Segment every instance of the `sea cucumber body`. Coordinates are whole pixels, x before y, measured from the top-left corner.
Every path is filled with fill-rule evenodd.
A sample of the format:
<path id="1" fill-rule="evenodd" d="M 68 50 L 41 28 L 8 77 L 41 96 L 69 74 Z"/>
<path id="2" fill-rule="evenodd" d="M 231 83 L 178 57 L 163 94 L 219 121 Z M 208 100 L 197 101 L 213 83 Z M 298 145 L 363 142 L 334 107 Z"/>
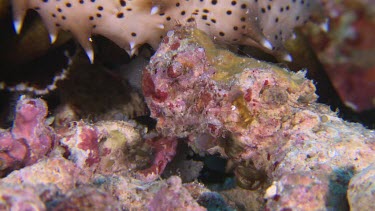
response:
<path id="1" fill-rule="evenodd" d="M 232 1 L 216 0 L 212 1 L 202 0 L 181 1 L 175 0 L 170 1 L 160 0 L 156 1 L 148 0 L 118 0 L 114 1 L 102 0 L 12 0 L 15 25 L 16 31 L 20 31 L 25 14 L 28 9 L 34 9 L 40 14 L 50 34 L 51 41 L 55 40 L 60 29 L 71 31 L 88 54 L 92 53 L 91 38 L 92 34 L 97 34 L 105 36 L 127 51 L 131 55 L 136 54 L 139 46 L 146 43 L 156 48 L 164 35 L 178 24 L 193 24 L 208 34 L 216 41 L 225 44 L 244 44 L 258 47 L 280 58 L 288 55 L 282 44 L 291 37 L 295 27 L 306 23 L 319 10 L 316 1 L 277 0 L 273 1 L 264 0 L 256 1 L 242 0 Z"/>

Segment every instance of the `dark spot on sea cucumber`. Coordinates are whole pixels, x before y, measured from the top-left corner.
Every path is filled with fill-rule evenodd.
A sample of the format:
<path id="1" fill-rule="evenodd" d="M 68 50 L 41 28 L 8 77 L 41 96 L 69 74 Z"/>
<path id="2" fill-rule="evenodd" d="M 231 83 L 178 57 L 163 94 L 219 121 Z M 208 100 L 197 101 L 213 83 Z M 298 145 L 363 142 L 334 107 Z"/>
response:
<path id="1" fill-rule="evenodd" d="M 125 0 L 121 0 L 119 1 L 121 6 L 124 7 L 126 6 L 126 1 Z"/>

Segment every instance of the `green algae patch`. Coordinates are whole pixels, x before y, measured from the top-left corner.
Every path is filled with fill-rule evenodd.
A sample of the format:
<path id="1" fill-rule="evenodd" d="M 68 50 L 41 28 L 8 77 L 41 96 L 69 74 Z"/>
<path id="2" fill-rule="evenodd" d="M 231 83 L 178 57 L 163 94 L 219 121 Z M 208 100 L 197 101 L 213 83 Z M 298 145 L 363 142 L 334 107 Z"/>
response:
<path id="1" fill-rule="evenodd" d="M 204 49 L 206 54 L 207 59 L 210 65 L 212 65 L 217 71 L 213 78 L 216 81 L 220 81 L 225 82 L 230 80 L 237 74 L 243 72 L 245 68 L 258 69 L 272 69 L 281 77 L 285 80 L 290 82 L 292 88 L 297 88 L 304 81 L 304 77 L 291 77 L 295 74 L 287 70 L 272 64 L 257 60 L 252 58 L 242 57 L 235 54 L 227 50 L 224 50 L 216 47 L 211 38 L 202 31 L 195 28 L 191 30 L 190 35 L 192 40 Z"/>
<path id="2" fill-rule="evenodd" d="M 243 96 L 244 95 L 240 96 L 233 101 L 233 105 L 237 107 L 235 108 L 238 109 L 240 116 L 241 120 L 239 123 L 241 127 L 245 128 L 249 126 L 250 126 L 254 119 L 254 117 L 251 111 L 248 109 L 247 104 Z"/>

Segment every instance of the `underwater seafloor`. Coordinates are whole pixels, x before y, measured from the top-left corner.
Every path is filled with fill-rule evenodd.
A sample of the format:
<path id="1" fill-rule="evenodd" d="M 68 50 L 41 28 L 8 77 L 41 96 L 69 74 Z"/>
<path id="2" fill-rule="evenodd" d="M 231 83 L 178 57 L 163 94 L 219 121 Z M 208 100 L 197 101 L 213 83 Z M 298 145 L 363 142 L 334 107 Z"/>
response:
<path id="1" fill-rule="evenodd" d="M 92 65 L 73 35 L 61 31 L 55 43 L 51 45 L 47 31 L 37 13 L 30 10 L 19 35 L 14 32 L 10 3 L 6 0 L 0 1 L 0 210 L 284 210 L 374 210 L 375 185 L 375 43 L 372 38 L 375 28 L 375 3 L 370 0 L 346 1 L 324 1 L 324 13 L 330 27 L 309 23 L 295 29 L 295 37 L 285 42 L 285 48 L 292 54 L 293 62 L 284 62 L 257 48 L 218 44 L 203 32 L 190 24 L 176 27 L 165 35 L 156 50 L 145 44 L 139 50 L 138 55 L 132 57 L 107 38 L 99 36 L 93 37 L 95 61 Z"/>

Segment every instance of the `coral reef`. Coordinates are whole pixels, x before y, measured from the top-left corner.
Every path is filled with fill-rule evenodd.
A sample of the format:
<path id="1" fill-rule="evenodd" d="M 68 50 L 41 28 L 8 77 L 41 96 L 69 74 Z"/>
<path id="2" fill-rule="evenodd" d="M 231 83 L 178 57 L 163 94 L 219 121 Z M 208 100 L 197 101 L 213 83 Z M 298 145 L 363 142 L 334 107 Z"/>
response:
<path id="1" fill-rule="evenodd" d="M 347 122 L 340 118 L 347 114 L 334 112 L 320 101 L 341 109 L 334 86 L 345 104 L 358 112 L 374 107 L 373 69 L 374 43 L 371 38 L 374 26 L 374 4 L 368 0 L 351 1 L 347 0 L 258 0 L 199 0 L 122 0 L 118 1 L 0 0 L 0 91 L 0 126 L 8 130 L 0 129 L 0 210 L 263 210 L 373 210 L 375 132 L 361 125 Z M 253 58 L 283 63 L 276 65 Z M 324 70 L 329 74 L 333 87 L 325 77 Z M 246 56 L 241 57 L 231 53 L 228 49 Z M 44 100 L 31 98 L 42 95 Z"/>
<path id="2" fill-rule="evenodd" d="M 181 27 L 168 33 L 144 72 L 143 83 L 144 93 L 151 112 L 151 116 L 157 119 L 157 131 L 166 136 L 187 137 L 190 146 L 198 152 L 218 153 L 239 164 L 243 162 L 249 163 L 236 170 L 248 181 L 241 180 L 242 184 L 251 188 L 263 179 L 260 172 L 264 172 L 271 180 L 283 182 L 282 178 L 297 172 L 303 175 L 310 175 L 319 172 L 323 184 L 329 184 L 334 190 L 319 187 L 317 191 L 322 197 L 314 199 L 319 206 L 340 207 L 336 199 L 346 195 L 346 189 L 351 174 L 356 174 L 374 162 L 375 133 L 358 124 L 346 122 L 339 118 L 327 106 L 316 103 L 315 87 L 311 81 L 304 78 L 304 72 L 294 73 L 280 67 L 250 58 L 239 57 L 225 50 L 218 49 L 204 33 L 198 29 Z M 271 200 L 266 205 L 270 207 L 283 201 Z M 335 197 L 331 196 L 330 191 L 335 191 Z M 328 205 L 323 202 L 328 197 Z M 293 181 L 286 178 L 286 182 Z M 300 204 L 292 206 L 304 206 Z"/>
<path id="3" fill-rule="evenodd" d="M 25 210 L 33 208 L 39 210 L 64 210 L 68 209 L 81 210 L 149 210 L 164 210 L 165 207 L 182 209 L 186 207 L 198 210 L 206 210 L 196 202 L 203 193 L 210 192 L 206 188 L 198 183 L 187 183 L 183 184 L 178 176 L 172 176 L 166 180 L 157 180 L 167 164 L 174 155 L 178 139 L 158 136 L 133 122 L 113 121 L 103 121 L 91 124 L 80 121 L 57 127 L 55 131 L 44 124 L 47 111 L 46 103 L 40 99 L 28 99 L 24 97 L 18 101 L 15 122 L 11 132 L 5 130 L 6 136 L 1 136 L 14 138 L 11 142 L 19 143 L 19 136 L 26 140 L 20 143 L 25 144 L 27 140 L 33 141 L 24 149 L 29 149 L 30 156 L 10 163 L 5 163 L 9 169 L 0 180 L 0 208 L 7 210 Z M 6 148 L 2 145 L 2 156 L 16 154 L 16 148 Z M 55 134 L 54 145 L 46 145 L 45 136 L 50 133 Z M 35 148 L 34 142 L 36 142 L 35 136 L 40 137 L 39 148 Z M 3 139 L 1 143 L 8 144 L 7 139 Z M 16 162 L 23 163 L 23 166 L 17 166 Z M 22 167 L 19 171 L 14 167 Z M 22 150 L 20 155 L 26 154 Z"/>
<path id="4" fill-rule="evenodd" d="M 242 44 L 256 46 L 268 51 L 285 60 L 291 60 L 290 55 L 286 53 L 283 42 L 292 36 L 293 29 L 297 26 L 305 24 L 306 22 L 319 16 L 321 10 L 319 2 L 313 1 L 290 1 L 286 0 L 268 1 L 246 1 L 242 0 L 230 1 L 175 1 L 150 1 L 118 1 L 110 2 L 100 0 L 96 1 L 64 2 L 60 1 L 12 0 L 14 19 L 14 25 L 17 32 L 20 32 L 27 9 L 33 9 L 39 13 L 43 20 L 50 35 L 51 42 L 55 42 L 59 29 L 70 30 L 87 53 L 89 58 L 93 61 L 93 51 L 90 41 L 92 34 L 103 35 L 116 43 L 131 55 L 135 54 L 140 45 L 147 43 L 156 48 L 162 37 L 178 23 L 194 22 L 196 26 L 207 33 L 216 40 L 225 43 Z"/>
<path id="5" fill-rule="evenodd" d="M 24 166 L 33 164 L 49 153 L 55 144 L 55 134 L 52 128 L 49 127 L 46 123 L 47 107 L 44 101 L 40 99 L 28 99 L 24 97 L 21 97 L 16 106 L 16 114 L 13 126 L 10 130 L 4 130 L 0 131 L 0 176 L 7 172 Z"/>

